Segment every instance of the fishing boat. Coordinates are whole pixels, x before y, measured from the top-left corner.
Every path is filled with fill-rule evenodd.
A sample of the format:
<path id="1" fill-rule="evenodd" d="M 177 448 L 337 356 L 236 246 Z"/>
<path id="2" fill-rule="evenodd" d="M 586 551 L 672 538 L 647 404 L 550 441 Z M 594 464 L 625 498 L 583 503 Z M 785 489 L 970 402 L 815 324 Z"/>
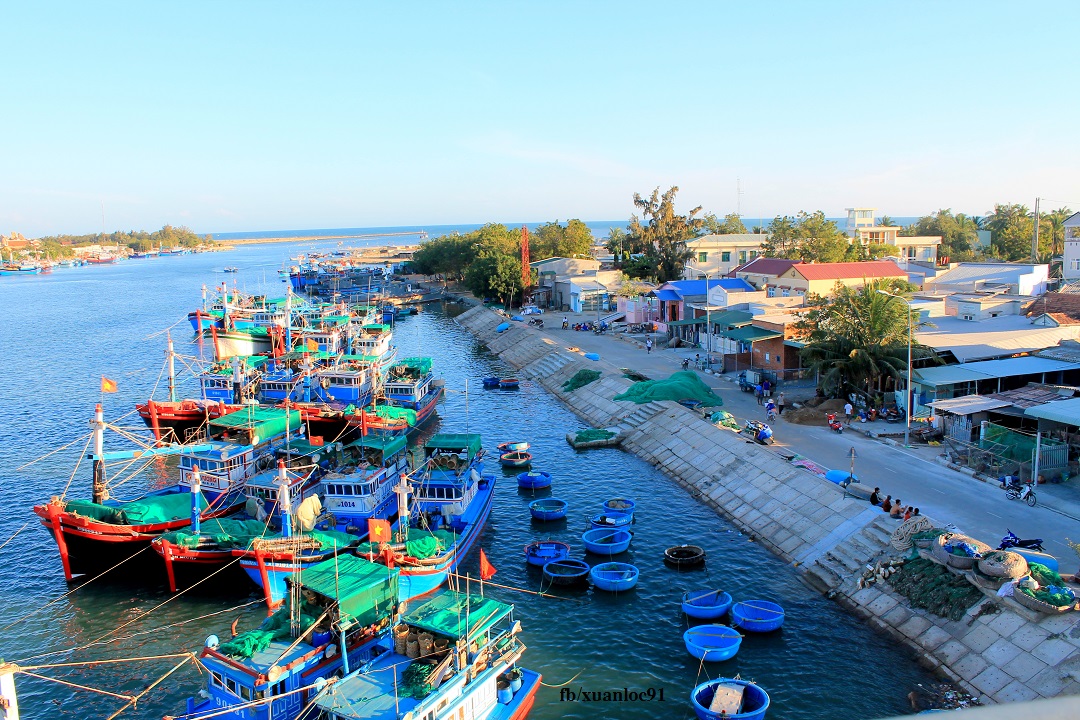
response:
<path id="1" fill-rule="evenodd" d="M 703 548 L 693 545 L 680 545 L 667 548 L 664 552 L 664 558 L 665 562 L 680 568 L 687 568 L 699 566 L 705 562 L 706 554 Z"/>
<path id="2" fill-rule="evenodd" d="M 633 520 L 636 507 L 636 502 L 628 498 L 615 498 L 604 501 L 602 508 L 605 513 L 610 512 L 620 513 L 629 515 Z"/>
<path id="3" fill-rule="evenodd" d="M 717 619 L 725 615 L 729 610 L 732 604 L 732 598 L 729 593 L 718 590 L 706 590 L 698 589 L 685 592 L 682 597 L 681 609 L 688 616 L 696 619 L 707 620 Z"/>
<path id="4" fill-rule="evenodd" d="M 532 490 L 547 488 L 551 487 L 552 483 L 552 475 L 543 471 L 527 471 L 517 475 L 517 481 L 520 488 Z M 499 458 L 501 459 L 512 453 L 505 453 Z M 522 451 L 511 451 L 514 452 L 524 452 Z"/>
<path id="5" fill-rule="evenodd" d="M 32 509 L 56 540 L 66 579 L 82 574 L 93 574 L 108 569 L 146 549 L 151 541 L 162 533 L 187 527 L 193 516 L 191 487 L 197 469 L 201 474 L 201 491 L 197 496 L 199 517 L 210 519 L 237 512 L 245 501 L 243 486 L 247 478 L 272 464 L 274 450 L 288 431 L 290 415 L 282 411 L 254 411 L 234 413 L 210 422 L 211 440 L 188 445 L 148 443 L 148 447 L 124 451 L 104 452 L 104 415 L 98 404 L 93 423 L 93 451 L 89 456 L 93 463 L 93 488 L 91 500 L 66 500 L 57 497 Z M 179 481 L 147 492 L 137 500 L 125 501 L 109 498 L 105 464 L 109 461 L 126 461 L 179 454 Z M 291 414 L 293 428 L 299 422 L 299 414 Z"/>
<path id="6" fill-rule="evenodd" d="M 91 265 L 112 264 L 116 262 L 116 257 L 109 255 L 98 255 L 94 256 L 86 257 L 86 262 Z"/>
<path id="7" fill-rule="evenodd" d="M 228 273 L 237 273 L 239 272 L 239 268 L 235 266 L 226 266 L 223 270 L 223 272 Z"/>
<path id="8" fill-rule="evenodd" d="M 389 366 L 382 391 L 387 403 L 392 406 L 412 410 L 416 414 L 412 426 L 420 426 L 434 415 L 437 403 L 442 399 L 445 387 L 436 383 L 432 370 L 432 358 L 412 357 L 395 362 Z"/>
<path id="9" fill-rule="evenodd" d="M 327 680 L 365 666 L 387 653 L 385 641 L 397 611 L 398 572 L 353 556 L 343 555 L 300 571 L 286 580 L 289 585 L 288 603 L 256 628 L 221 642 L 216 634 L 208 637 L 198 659 L 206 670 L 207 684 L 199 697 L 187 698 L 185 718 L 228 718 L 232 720 L 297 720 L 309 704 L 308 692 L 316 692 Z"/>
<path id="10" fill-rule="evenodd" d="M 484 377 L 482 380 L 482 386 L 489 389 L 498 388 L 501 380 L 497 377 Z"/>
<path id="11" fill-rule="evenodd" d="M 531 463 L 532 457 L 530 453 L 523 451 L 511 451 L 500 455 L 500 462 L 503 467 L 512 468 L 528 467 Z"/>
<path id="12" fill-rule="evenodd" d="M 399 591 L 402 602 L 436 590 L 468 555 L 482 531 L 490 512 L 496 477 L 483 474 L 483 451 L 481 437 L 476 434 L 435 434 L 424 445 L 424 460 L 408 481 L 399 482 L 396 488 L 398 520 L 391 543 L 362 545 L 356 552 L 365 558 L 401 569 Z"/>
<path id="13" fill-rule="evenodd" d="M 499 388 L 504 390 L 509 389 L 518 389 L 520 384 L 518 378 L 501 378 L 499 382 Z"/>
<path id="14" fill-rule="evenodd" d="M 693 627 L 684 632 L 683 639 L 688 653 L 697 659 L 710 662 L 718 662 L 730 659 L 736 655 L 741 644 L 742 636 L 738 631 L 728 626 L 712 624 L 706 624 Z"/>
<path id="15" fill-rule="evenodd" d="M 609 556 L 624 552 L 628 549 L 632 539 L 632 534 L 628 530 L 608 528 L 595 528 L 585 532 L 581 537 L 586 551 L 595 554 Z"/>
<path id="16" fill-rule="evenodd" d="M 497 448 L 500 453 L 504 453 L 514 451 L 527 451 L 531 448 L 530 443 L 522 441 L 518 441 L 516 442 L 504 442 L 497 445 Z"/>
<path id="17" fill-rule="evenodd" d="M 568 501 L 556 498 L 543 498 L 529 502 L 529 507 L 530 513 L 534 519 L 541 521 L 552 521 L 562 519 L 566 517 L 568 506 Z"/>
<path id="18" fill-rule="evenodd" d="M 428 720 L 523 720 L 531 710 L 540 681 L 540 674 L 516 666 L 526 648 L 519 639 L 520 623 L 513 618 L 513 606 L 473 594 L 446 591 L 406 613 L 393 628 L 393 639 L 382 636 L 378 657 L 337 681 L 314 701 L 321 717 L 348 720 L 414 718 Z"/>
<path id="19" fill-rule="evenodd" d="M 780 628 L 783 624 L 785 617 L 784 609 L 778 604 L 762 600 L 749 600 L 736 603 L 731 607 L 732 625 L 750 632 L 771 632 Z"/>
<path id="20" fill-rule="evenodd" d="M 326 511 L 331 514 L 336 530 L 366 537 L 368 519 L 388 519 L 397 509 L 393 506 L 394 494 L 393 489 L 408 469 L 406 439 L 402 436 L 390 436 L 368 435 L 344 446 L 351 460 L 340 469 L 326 474 L 322 480 L 320 489 L 325 501 Z"/>
<path id="21" fill-rule="evenodd" d="M 736 678 L 720 678 L 697 685 L 690 695 L 695 714 L 699 720 L 764 720 L 770 701 L 768 694 L 755 683 Z"/>
<path id="22" fill-rule="evenodd" d="M 636 586 L 640 574 L 637 567 L 628 563 L 612 562 L 607 562 L 594 566 L 590 571 L 589 577 L 595 588 L 609 592 L 620 592 L 629 590 Z"/>
<path id="23" fill-rule="evenodd" d="M 551 540 L 543 540 L 533 542 L 525 546 L 524 551 L 527 563 L 536 566 L 541 567 L 552 561 L 568 559 L 570 555 L 570 547 L 567 543 Z"/>
<path id="24" fill-rule="evenodd" d="M 377 323 L 368 323 L 355 327 L 351 327 L 350 334 L 350 353 L 371 357 L 377 362 L 385 366 L 390 365 L 396 356 L 397 348 L 391 344 L 393 334 L 391 325 Z"/>
<path id="25" fill-rule="evenodd" d="M 591 569 L 587 562 L 571 558 L 547 562 L 543 567 L 543 573 L 546 579 L 553 585 L 576 585 L 584 582 L 588 576 Z"/>
<path id="26" fill-rule="evenodd" d="M 608 512 L 592 516 L 588 518 L 590 528 L 607 529 L 615 528 L 628 529 L 630 524 L 632 524 L 632 516 L 621 513 L 613 512 Z"/>

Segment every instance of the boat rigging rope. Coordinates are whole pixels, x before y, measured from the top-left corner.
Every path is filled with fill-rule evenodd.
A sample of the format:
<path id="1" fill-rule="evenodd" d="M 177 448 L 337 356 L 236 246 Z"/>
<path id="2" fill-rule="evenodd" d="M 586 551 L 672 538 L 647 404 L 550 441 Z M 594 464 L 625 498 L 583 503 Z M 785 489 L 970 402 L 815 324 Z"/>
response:
<path id="1" fill-rule="evenodd" d="M 19 666 L 19 671 L 49 669 L 123 663 L 130 662 L 151 661 L 184 657 L 189 657 L 191 653 L 187 652 L 175 653 L 151 656 L 141 656 L 125 658 L 116 658 L 49 664 L 27 666 L 25 667 Z"/>
<path id="2" fill-rule="evenodd" d="M 283 698 L 317 688 L 317 682 L 312 684 L 285 692 L 240 704 L 230 705 L 213 712 L 204 714 L 199 712 L 198 716 L 199 720 L 205 720 L 222 715 L 229 714 L 279 700 Z M 183 718 L 196 717 L 192 714 L 182 714 L 177 716 L 166 715 L 162 720 L 179 720 Z M 336 682 L 337 678 L 333 677 L 326 679 L 324 690 Z"/>
<path id="3" fill-rule="evenodd" d="M 149 340 L 168 332 L 172 329 L 181 324 L 187 322 L 189 322 L 189 318 L 185 316 L 180 319 L 162 330 L 157 331 L 145 337 L 144 340 Z"/>
<path id="4" fill-rule="evenodd" d="M 584 672 L 585 668 L 581 670 L 566 682 L 558 684 L 549 684 L 541 681 L 539 683 L 545 687 L 552 688 L 559 688 L 568 685 L 573 682 Z"/>
<path id="5" fill-rule="evenodd" d="M 214 616 L 231 612 L 254 605 L 262 604 L 263 600 L 255 600 L 222 610 L 216 611 L 177 622 L 151 628 L 147 630 L 137 632 L 117 638 L 113 638 L 100 644 L 105 645 L 122 642 L 137 637 L 157 632 Z M 106 662 L 108 661 L 93 661 L 92 664 Z M 150 659 L 148 658 L 135 658 L 138 659 Z M 164 657 L 173 657 L 171 656 L 161 656 Z"/>
<path id="6" fill-rule="evenodd" d="M 113 720 L 129 708 L 137 706 L 137 702 L 155 687 L 166 680 L 167 678 L 190 661 L 196 657 L 190 653 L 187 657 L 147 687 L 136 696 L 132 697 L 129 702 L 108 717 L 106 720 Z"/>
<path id="7" fill-rule="evenodd" d="M 21 527 L 12 535 L 5 541 L 0 545 L 0 550 L 1 550 L 26 528 L 34 518 L 31 518 Z"/>
<path id="8" fill-rule="evenodd" d="M 126 700 L 131 701 L 134 696 L 116 693 L 71 682 L 38 674 L 21 668 L 19 672 L 34 678 L 48 681 L 71 687 L 77 689 L 94 692 Z"/>
<path id="9" fill-rule="evenodd" d="M 69 443 L 53 450 L 46 454 L 24 464 L 16 468 L 15 471 L 20 471 L 58 452 L 60 452 L 73 445 L 86 437 L 88 445 L 90 439 L 92 439 L 93 434 L 92 432 L 85 436 L 81 436 Z M 84 453 L 79 455 L 80 459 Z"/>

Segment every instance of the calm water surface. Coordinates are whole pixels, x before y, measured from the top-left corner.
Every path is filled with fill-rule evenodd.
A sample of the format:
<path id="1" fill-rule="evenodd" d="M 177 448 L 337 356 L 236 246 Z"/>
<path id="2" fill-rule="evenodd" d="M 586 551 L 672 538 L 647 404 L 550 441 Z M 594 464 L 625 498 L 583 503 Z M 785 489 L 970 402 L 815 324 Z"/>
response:
<path id="1" fill-rule="evenodd" d="M 539 387 L 524 381 L 519 392 L 481 391 L 478 378 L 511 371 L 438 309 L 430 308 L 398 325 L 395 339 L 404 355 L 431 354 L 447 384 L 448 398 L 440 410 L 442 431 L 482 433 L 489 452 L 502 440 L 527 439 L 532 443 L 536 467 L 555 475 L 554 495 L 570 501 L 570 520 L 546 525 L 531 522 L 526 505 L 534 497 L 518 491 L 513 476 L 502 471 L 483 545 L 497 571 L 495 583 L 538 590 L 541 576 L 523 562 L 522 547 L 545 536 L 570 542 L 576 557 L 585 557 L 580 540 L 585 518 L 607 497 L 628 496 L 638 499 L 638 520 L 628 560 L 641 567 L 641 580 L 635 591 L 617 596 L 591 591 L 566 592 L 563 599 L 549 599 L 488 587 L 488 594 L 515 604 L 528 647 L 525 664 L 542 672 L 546 683 L 591 691 L 664 689 L 663 704 L 560 703 L 558 688 L 541 688 L 532 718 L 692 718 L 687 694 L 698 679 L 738 673 L 761 684 L 772 694 L 772 719 L 847 720 L 882 717 L 907 711 L 905 696 L 915 683 L 930 680 L 906 653 L 798 582 L 790 568 L 744 537 L 651 466 L 629 454 L 609 449 L 576 453 L 564 442 L 565 433 L 585 426 Z M 265 614 L 247 587 L 221 593 L 205 585 L 172 600 L 165 590 L 164 575 L 108 578 L 70 587 L 64 582 L 54 542 L 30 514 L 30 506 L 64 490 L 83 444 L 102 374 L 119 381 L 119 394 L 105 396 L 106 418 L 123 416 L 159 382 L 165 339 L 162 331 L 171 325 L 179 352 L 198 354 L 184 315 L 200 303 L 200 286 L 234 281 L 247 291 L 283 292 L 274 269 L 311 244 L 250 246 L 227 253 L 131 260 L 114 266 L 58 269 L 50 276 L 0 277 L 0 305 L 8 312 L 0 331 L 0 402 L 6 411 L 0 441 L 0 544 L 31 522 L 0 551 L 0 657 L 29 665 L 197 652 L 208 633 L 222 634 L 237 616 L 242 630 L 256 625 Z M 686 653 L 680 637 L 687 624 L 678 607 L 682 590 L 719 586 L 739 599 L 762 598 L 780 602 L 787 610 L 786 626 L 776 634 L 746 637 L 735 660 L 702 666 Z M 122 701 L 19 675 L 18 688 L 24 718 L 107 717 Z M 42 674 L 121 693 L 138 693 L 178 661 L 164 658 L 152 662 L 42 670 Z M 196 670 L 187 665 L 121 717 L 152 718 L 182 712 L 184 700 L 205 683 Z M 708 570 L 681 574 L 661 563 L 663 548 L 689 540 L 706 547 Z M 71 482 L 72 496 L 89 496 L 89 466 L 82 465 Z M 78 438 L 77 444 L 21 471 L 18 466 Z M 134 496 L 147 479 L 117 489 L 117 496 Z M 138 416 L 129 415 L 117 424 L 141 428 Z M 239 265 L 239 275 L 222 274 L 224 265 Z M 475 557 L 463 569 L 476 576 Z"/>

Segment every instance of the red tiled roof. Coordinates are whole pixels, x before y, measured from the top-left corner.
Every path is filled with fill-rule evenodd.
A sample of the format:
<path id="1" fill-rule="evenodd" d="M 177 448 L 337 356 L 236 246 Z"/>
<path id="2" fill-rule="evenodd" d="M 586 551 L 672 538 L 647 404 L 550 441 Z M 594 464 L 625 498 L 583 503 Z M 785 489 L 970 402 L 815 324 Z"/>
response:
<path id="1" fill-rule="evenodd" d="M 1065 315 L 1073 319 L 1080 319 L 1080 294 L 1053 292 L 1036 299 L 1027 304 L 1024 309 L 1024 314 L 1030 317 L 1041 315 L 1045 313 L 1049 315 L 1060 322 L 1058 315 Z"/>
<path id="2" fill-rule="evenodd" d="M 891 261 L 867 261 L 865 262 L 816 263 L 802 263 L 794 267 L 796 272 L 808 280 L 825 280 L 887 278 L 907 278 L 907 274 Z"/>
<path id="3" fill-rule="evenodd" d="M 774 258 L 758 257 L 742 265 L 735 268 L 731 271 L 731 277 L 736 277 L 735 273 L 744 272 L 756 273 L 768 275 L 781 275 L 794 265 L 803 263 L 801 260 L 791 260 L 779 258 Z"/>

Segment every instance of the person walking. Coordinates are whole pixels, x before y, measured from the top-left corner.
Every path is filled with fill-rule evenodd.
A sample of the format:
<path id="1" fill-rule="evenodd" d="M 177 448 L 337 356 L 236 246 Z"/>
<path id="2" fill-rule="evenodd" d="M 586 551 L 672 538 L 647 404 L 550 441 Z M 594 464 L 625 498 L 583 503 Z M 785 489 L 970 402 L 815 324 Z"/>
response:
<path id="1" fill-rule="evenodd" d="M 651 354 L 651 351 L 653 347 L 653 343 L 652 338 L 647 338 L 645 342 L 645 346 L 647 351 L 647 354 Z"/>
<path id="2" fill-rule="evenodd" d="M 755 385 L 755 395 L 758 406 L 763 405 L 763 387 L 760 382 Z"/>
<path id="3" fill-rule="evenodd" d="M 771 397 L 772 386 L 769 380 L 765 379 L 762 383 L 763 397 L 767 398 Z"/>
<path id="4" fill-rule="evenodd" d="M 782 416 L 784 410 L 785 404 L 785 400 L 784 393 L 782 392 L 778 395 L 777 401 L 778 415 Z"/>
<path id="5" fill-rule="evenodd" d="M 852 418 L 853 410 L 853 406 L 849 400 L 844 406 L 845 417 L 846 419 L 846 423 L 850 426 Z"/>

